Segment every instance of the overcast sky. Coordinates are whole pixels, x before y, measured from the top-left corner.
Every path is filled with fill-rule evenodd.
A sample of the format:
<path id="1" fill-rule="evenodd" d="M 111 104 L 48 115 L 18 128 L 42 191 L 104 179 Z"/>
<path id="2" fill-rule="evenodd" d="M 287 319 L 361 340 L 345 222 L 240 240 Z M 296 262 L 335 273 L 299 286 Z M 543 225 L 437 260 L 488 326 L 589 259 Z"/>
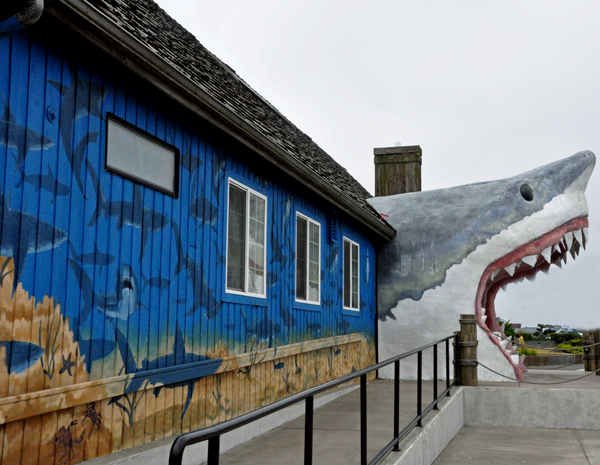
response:
<path id="1" fill-rule="evenodd" d="M 467 1 L 404 1 L 304 0 L 295 2 L 276 0 L 158 0 L 159 4 L 250 85 L 339 162 L 370 191 L 374 192 L 373 148 L 396 145 L 420 145 L 423 151 L 422 182 L 424 190 L 508 177 L 587 149 L 600 156 L 600 1 L 505 0 L 501 2 Z M 548 276 L 539 273 L 535 283 L 512 284 L 495 302 L 500 317 L 535 327 L 536 323 L 565 324 L 577 327 L 600 327 L 600 218 L 600 167 L 592 176 L 587 192 L 590 213 L 591 246 L 574 262 L 570 259 L 561 271 L 555 266 Z"/>

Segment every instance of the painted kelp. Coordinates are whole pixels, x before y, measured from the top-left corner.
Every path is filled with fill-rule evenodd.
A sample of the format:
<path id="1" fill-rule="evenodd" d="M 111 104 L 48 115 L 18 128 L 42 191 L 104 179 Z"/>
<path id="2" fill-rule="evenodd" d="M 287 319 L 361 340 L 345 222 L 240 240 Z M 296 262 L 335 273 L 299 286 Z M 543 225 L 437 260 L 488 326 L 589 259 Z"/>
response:
<path id="1" fill-rule="evenodd" d="M 5 319 L 6 332 L 0 340 L 0 380 L 8 387 L 1 397 L 30 396 L 1 406 L 0 436 L 5 457 L 22 457 L 17 445 L 32 423 L 39 425 L 39 457 L 22 456 L 24 463 L 76 462 L 235 416 L 303 389 L 374 362 L 374 282 L 370 275 L 375 251 L 366 233 L 340 214 L 337 234 L 329 238 L 330 210 L 319 205 L 319 201 L 256 160 L 247 150 L 158 95 L 155 91 L 101 57 L 92 63 L 81 59 L 91 51 L 72 47 L 74 39 L 45 34 L 43 28 L 36 32 L 24 32 L 0 41 L 0 58 L 9 65 L 0 67 L 0 99 L 4 100 L 0 123 L 0 192 L 2 223 L 0 238 L 0 301 L 7 313 L 26 307 L 27 318 Z M 267 297 L 263 299 L 236 298 L 224 293 L 227 183 L 232 177 L 267 196 L 269 235 L 267 243 Z M 181 150 L 180 197 L 173 198 L 105 171 L 104 161 L 106 121 L 108 111 Z M 297 211 L 321 223 L 321 305 L 297 305 L 294 299 L 295 220 Z M 342 235 L 349 237 L 361 245 L 360 312 L 341 310 Z M 41 401 L 33 393 L 51 388 L 68 388 L 68 396 L 60 390 Z M 39 313 L 42 303 L 49 310 L 43 319 Z"/>

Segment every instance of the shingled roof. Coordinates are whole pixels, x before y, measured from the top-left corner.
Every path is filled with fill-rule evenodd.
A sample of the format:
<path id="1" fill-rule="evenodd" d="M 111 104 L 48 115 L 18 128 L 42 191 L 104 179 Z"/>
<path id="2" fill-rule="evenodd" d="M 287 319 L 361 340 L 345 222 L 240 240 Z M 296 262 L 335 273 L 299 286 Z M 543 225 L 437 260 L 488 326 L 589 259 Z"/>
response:
<path id="1" fill-rule="evenodd" d="M 379 221 L 379 216 L 366 201 L 372 195 L 338 163 L 240 78 L 233 70 L 211 53 L 188 31 L 151 0 L 46 0 L 52 11 L 60 11 L 55 8 L 64 4 L 83 4 L 78 9 L 89 15 L 91 6 L 117 27 L 132 37 L 211 97 L 254 129 L 291 158 L 310 170 L 313 175 L 321 179 L 334 188 L 338 196 L 346 199 L 345 204 L 353 205 L 353 209 L 372 219 L 368 223 L 382 235 L 391 237 L 396 233 L 390 226 Z"/>

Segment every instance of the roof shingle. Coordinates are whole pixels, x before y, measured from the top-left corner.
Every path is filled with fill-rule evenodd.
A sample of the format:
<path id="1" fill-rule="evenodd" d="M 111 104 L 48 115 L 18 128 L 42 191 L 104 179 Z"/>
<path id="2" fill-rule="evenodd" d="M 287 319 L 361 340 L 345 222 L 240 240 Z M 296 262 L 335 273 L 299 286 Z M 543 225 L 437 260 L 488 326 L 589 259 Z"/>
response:
<path id="1" fill-rule="evenodd" d="M 223 105 L 232 111 L 292 157 L 336 189 L 340 195 L 349 198 L 356 207 L 377 218 L 377 214 L 366 201 L 372 195 L 338 163 L 240 78 L 234 71 L 206 49 L 193 35 L 171 17 L 152 0 L 85 0 L 91 5 L 177 70 Z"/>

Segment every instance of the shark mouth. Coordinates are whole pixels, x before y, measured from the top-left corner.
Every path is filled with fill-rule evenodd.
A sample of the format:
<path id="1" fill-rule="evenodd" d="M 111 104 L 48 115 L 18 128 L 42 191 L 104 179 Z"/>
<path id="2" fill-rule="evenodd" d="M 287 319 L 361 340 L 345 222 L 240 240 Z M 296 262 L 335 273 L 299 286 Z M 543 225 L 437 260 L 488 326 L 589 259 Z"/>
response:
<path id="1" fill-rule="evenodd" d="M 536 274 L 540 271 L 547 273 L 551 266 L 555 265 L 561 268 L 563 263 L 567 264 L 567 257 L 569 253 L 574 260 L 582 250 L 586 248 L 588 241 L 588 216 L 573 219 L 548 233 L 514 250 L 488 266 L 482 276 L 478 289 L 475 307 L 475 312 L 478 321 L 482 328 L 490 330 L 486 333 L 490 339 L 501 351 L 514 368 L 515 374 L 519 380 L 523 380 L 523 372 L 527 371 L 523 363 L 524 356 L 520 357 L 515 347 L 507 340 L 502 327 L 498 323 L 496 317 L 494 303 L 497 294 L 500 289 L 513 282 L 520 282 L 526 279 L 534 282 Z"/>
<path id="2" fill-rule="evenodd" d="M 122 284 L 123 285 L 123 289 L 128 289 L 133 290 L 133 286 L 130 279 L 126 278 L 124 278 Z"/>

